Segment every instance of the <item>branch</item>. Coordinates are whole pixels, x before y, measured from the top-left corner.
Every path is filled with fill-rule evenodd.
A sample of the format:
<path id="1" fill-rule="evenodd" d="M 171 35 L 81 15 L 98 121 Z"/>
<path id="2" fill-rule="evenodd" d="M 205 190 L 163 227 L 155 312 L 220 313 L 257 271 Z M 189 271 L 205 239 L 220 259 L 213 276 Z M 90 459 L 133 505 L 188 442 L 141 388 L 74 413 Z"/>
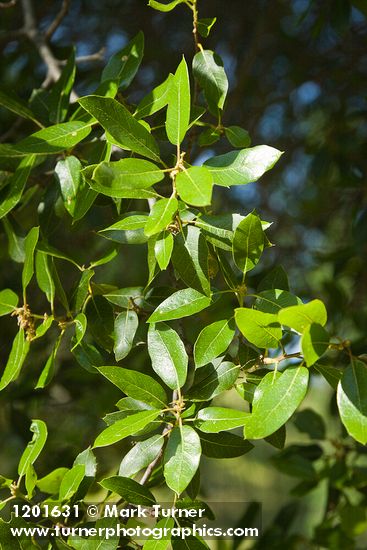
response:
<path id="1" fill-rule="evenodd" d="M 78 64 L 91 62 L 98 61 L 104 61 L 104 56 L 106 49 L 105 47 L 102 47 L 99 51 L 92 54 L 87 55 L 83 56 L 79 56 L 75 58 L 75 62 Z M 68 60 L 60 60 L 59 63 L 62 66 L 66 65 L 67 61 Z"/>
<path id="2" fill-rule="evenodd" d="M 12 7 L 16 5 L 17 1 L 18 0 L 11 0 L 7 2 L 0 2 L 0 9 L 4 9 Z"/>
<path id="3" fill-rule="evenodd" d="M 45 30 L 44 37 L 45 41 L 48 42 L 51 38 L 61 23 L 64 18 L 67 14 L 70 6 L 71 0 L 63 0 L 63 2 L 60 10 L 46 31 Z"/>
<path id="4" fill-rule="evenodd" d="M 27 37 L 35 46 L 40 56 L 47 67 L 47 73 L 45 81 L 43 85 L 50 82 L 54 82 L 58 81 L 61 75 L 61 70 L 59 66 L 59 61 L 56 59 L 48 45 L 43 34 L 39 31 L 37 27 L 31 0 L 22 0 L 24 24 L 23 32 Z M 78 97 L 76 93 L 72 91 L 70 96 L 72 101 L 76 101 Z"/>
<path id="5" fill-rule="evenodd" d="M 163 454 L 163 447 L 159 452 L 155 458 L 147 467 L 142 477 L 139 482 L 143 486 L 149 479 L 154 469 L 159 462 Z M 169 427 L 167 424 L 163 430 L 162 434 L 163 438 L 171 429 L 170 425 Z M 175 389 L 172 394 L 172 402 L 176 401 L 178 396 L 178 393 Z"/>

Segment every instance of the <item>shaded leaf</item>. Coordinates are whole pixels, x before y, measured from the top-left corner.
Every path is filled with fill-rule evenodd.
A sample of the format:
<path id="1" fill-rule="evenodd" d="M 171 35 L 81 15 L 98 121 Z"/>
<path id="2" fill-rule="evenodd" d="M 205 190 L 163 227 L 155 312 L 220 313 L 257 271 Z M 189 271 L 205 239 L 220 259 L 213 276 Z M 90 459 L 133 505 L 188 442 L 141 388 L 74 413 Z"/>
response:
<path id="1" fill-rule="evenodd" d="M 193 226 L 188 226 L 175 238 L 174 247 L 172 255 L 172 262 L 176 273 L 186 285 L 206 295 L 210 295 L 209 267 L 208 264 L 208 248 L 204 237 L 199 229 Z"/>
<path id="2" fill-rule="evenodd" d="M 142 32 L 139 32 L 125 47 L 112 56 L 109 60 L 102 73 L 101 82 L 108 80 L 116 81 L 118 88 L 125 89 L 130 85 L 136 74 L 143 58 L 144 48 L 144 36 Z"/>
<path id="3" fill-rule="evenodd" d="M 25 334 L 24 329 L 21 328 L 15 337 L 12 346 L 9 357 L 0 381 L 0 391 L 4 389 L 9 383 L 17 379 L 29 351 L 29 341 L 25 339 Z"/>
<path id="4" fill-rule="evenodd" d="M 218 109 L 223 109 L 228 89 L 228 82 L 221 58 L 216 54 L 209 50 L 200 50 L 195 56 L 193 60 L 193 73 L 199 84 L 204 91 L 205 97 L 210 111 L 215 115 L 217 115 Z"/>
<path id="5" fill-rule="evenodd" d="M 330 340 L 328 332 L 319 324 L 313 323 L 306 327 L 303 333 L 301 340 L 301 347 L 305 362 L 308 367 L 312 366 L 327 350 L 329 345 L 329 340 Z"/>
<path id="6" fill-rule="evenodd" d="M 155 498 L 148 488 L 147 488 L 135 481 L 127 477 L 119 476 L 114 476 L 103 479 L 99 484 L 106 489 L 115 493 L 122 497 L 126 502 L 144 506 L 152 506 L 156 502 Z"/>
<path id="7" fill-rule="evenodd" d="M 254 446 L 249 442 L 240 437 L 228 432 L 222 432 L 219 434 L 214 434 L 200 433 L 200 439 L 202 448 L 202 452 L 205 456 L 218 459 L 239 457 L 250 451 Z"/>
<path id="8" fill-rule="evenodd" d="M 29 176 L 35 162 L 35 155 L 30 155 L 21 160 L 14 174 L 10 178 L 7 191 L 0 205 L 0 219 L 6 215 L 17 205 L 21 198 Z"/>

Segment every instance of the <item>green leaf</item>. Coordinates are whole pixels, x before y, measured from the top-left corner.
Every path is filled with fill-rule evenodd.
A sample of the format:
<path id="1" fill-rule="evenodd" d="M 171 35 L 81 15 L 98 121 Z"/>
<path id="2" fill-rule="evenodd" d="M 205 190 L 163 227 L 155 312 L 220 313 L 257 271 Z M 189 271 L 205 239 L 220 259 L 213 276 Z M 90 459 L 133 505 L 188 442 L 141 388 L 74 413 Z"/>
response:
<path id="1" fill-rule="evenodd" d="M 217 357 L 222 353 L 226 351 L 234 336 L 235 332 L 235 325 L 233 319 L 223 319 L 215 322 L 205 327 L 200 333 L 195 343 L 194 350 L 194 356 L 196 368 L 204 366 Z"/>
<path id="2" fill-rule="evenodd" d="M 23 118 L 31 120 L 37 124 L 37 125 L 42 127 L 42 125 L 37 119 L 33 112 L 29 109 L 26 103 L 19 98 L 15 96 L 14 91 L 11 92 L 11 96 L 4 91 L 0 89 L 0 105 L 11 111 L 17 115 Z"/>
<path id="3" fill-rule="evenodd" d="M 263 312 L 248 308 L 237 308 L 235 311 L 236 324 L 241 332 L 247 339 L 251 343 L 261 348 L 277 348 L 282 337 L 282 331 L 277 315 Z"/>
<path id="4" fill-rule="evenodd" d="M 126 288 L 114 290 L 103 296 L 110 302 L 123 308 L 128 308 L 132 305 L 131 300 L 139 307 L 142 307 L 144 298 L 144 287 L 128 287 Z"/>
<path id="5" fill-rule="evenodd" d="M 211 298 L 202 294 L 196 290 L 188 287 L 187 289 L 179 290 L 170 296 L 159 305 L 148 319 L 147 322 L 151 323 L 176 319 L 193 315 L 201 311 L 209 306 L 211 302 Z"/>
<path id="6" fill-rule="evenodd" d="M 60 484 L 64 476 L 68 469 L 64 467 L 59 467 L 61 468 L 57 468 L 42 478 L 38 479 L 36 485 L 42 492 L 52 495 L 59 492 Z"/>
<path id="7" fill-rule="evenodd" d="M 200 50 L 195 56 L 193 60 L 193 73 L 200 86 L 204 91 L 205 96 L 209 109 L 214 115 L 218 115 L 218 108 L 223 109 L 228 89 L 228 82 L 221 58 L 216 54 L 209 50 Z"/>
<path id="8" fill-rule="evenodd" d="M 162 529 L 162 536 L 158 540 L 153 534 L 144 542 L 143 550 L 167 550 L 169 546 L 171 538 L 170 534 L 171 530 L 175 525 L 174 518 L 164 518 L 157 522 L 154 528 L 158 529 Z"/>
<path id="9" fill-rule="evenodd" d="M 251 139 L 248 132 L 244 129 L 240 127 L 236 126 L 232 126 L 225 128 L 225 134 L 228 140 L 233 147 L 240 148 L 244 148 L 249 147 L 251 143 Z"/>
<path id="10" fill-rule="evenodd" d="M 38 242 L 37 250 L 44 252 L 49 255 L 69 262 L 71 263 L 80 270 L 83 271 L 83 269 L 73 258 L 66 254 L 58 250 L 47 243 L 45 242 L 40 242 L 39 244 Z"/>
<path id="11" fill-rule="evenodd" d="M 63 70 L 59 79 L 53 87 L 49 96 L 50 117 L 50 121 L 54 123 L 59 123 L 65 120 L 68 111 L 70 95 L 73 87 L 75 76 L 76 67 L 75 66 L 75 50 L 74 48 Z"/>
<path id="12" fill-rule="evenodd" d="M 91 124 L 77 121 L 58 124 L 42 129 L 14 145 L 8 145 L 6 144 L 0 145 L 0 156 L 8 156 L 12 157 L 23 156 L 30 154 L 40 155 L 49 154 L 55 154 L 63 151 L 72 148 L 86 137 L 91 132 Z"/>
<path id="13" fill-rule="evenodd" d="M 34 492 L 35 486 L 36 488 L 37 475 L 33 466 L 31 465 L 30 465 L 27 470 L 25 476 L 25 485 L 28 499 L 32 499 Z"/>
<path id="14" fill-rule="evenodd" d="M 180 172 L 179 173 L 176 178 L 176 183 L 177 191 L 183 201 L 194 206 L 206 206 L 211 204 L 212 191 L 213 187 L 213 179 L 209 170 L 203 166 L 192 166 Z"/>
<path id="15" fill-rule="evenodd" d="M 159 234 L 154 244 L 154 249 L 155 257 L 159 266 L 161 270 L 165 270 L 168 266 L 170 261 L 173 249 L 174 241 L 173 235 L 168 231 L 164 231 Z"/>
<path id="16" fill-rule="evenodd" d="M 332 388 L 335 390 L 337 389 L 339 381 L 342 379 L 343 371 L 339 368 L 332 366 L 323 365 L 317 362 L 313 367 L 317 373 L 321 374 Z"/>
<path id="17" fill-rule="evenodd" d="M 41 452 L 46 442 L 47 438 L 47 427 L 45 423 L 41 420 L 32 420 L 30 430 L 33 434 L 32 440 L 28 444 L 21 457 L 18 466 L 18 474 L 21 478 L 25 474 L 29 466 L 34 464 Z"/>
<path id="18" fill-rule="evenodd" d="M 196 371 L 193 384 L 187 394 L 188 398 L 193 401 L 206 401 L 211 399 L 217 395 L 233 387 L 236 382 L 240 372 L 240 366 L 227 361 L 223 361 L 218 366 L 210 364 Z"/>
<path id="19" fill-rule="evenodd" d="M 119 476 L 114 476 L 103 479 L 99 484 L 106 489 L 117 494 L 125 500 L 128 503 L 145 506 L 151 506 L 156 503 L 155 497 L 153 495 L 147 488 L 135 481 L 127 477 Z"/>
<path id="20" fill-rule="evenodd" d="M 133 310 L 126 310 L 118 315 L 115 320 L 114 327 L 114 352 L 116 361 L 120 361 L 128 355 L 132 348 L 133 342 L 139 323 L 137 313 Z"/>
<path id="21" fill-rule="evenodd" d="M 301 411 L 297 412 L 294 419 L 294 423 L 297 428 L 300 432 L 308 434 L 310 438 L 315 439 L 324 439 L 326 434 L 326 427 L 323 418 L 317 413 L 311 409 L 304 409 Z"/>
<path id="22" fill-rule="evenodd" d="M 115 81 L 120 89 L 125 89 L 130 85 L 136 74 L 143 58 L 144 50 L 144 36 L 142 32 L 139 32 L 126 46 L 111 57 L 108 62 L 102 73 L 101 82 L 105 82 L 107 80 Z"/>
<path id="23" fill-rule="evenodd" d="M 76 207 L 76 203 L 79 191 L 83 184 L 84 183 L 81 171 L 82 166 L 79 160 L 74 156 L 69 156 L 64 160 L 58 161 L 55 168 L 55 172 L 60 185 L 62 198 L 64 202 L 64 206 L 71 216 L 74 216 Z"/>
<path id="24" fill-rule="evenodd" d="M 15 337 L 12 346 L 8 360 L 0 381 L 0 391 L 4 389 L 9 383 L 17 379 L 29 351 L 29 341 L 25 337 L 24 329 L 21 328 Z"/>
<path id="25" fill-rule="evenodd" d="M 142 411 L 117 421 L 112 425 L 106 428 L 96 439 L 93 446 L 94 448 L 107 446 L 115 443 L 123 439 L 140 431 L 157 418 L 160 414 L 161 410 L 149 410 L 147 411 Z"/>
<path id="26" fill-rule="evenodd" d="M 257 181 L 264 173 L 272 168 L 283 153 L 271 147 L 263 145 L 238 151 L 234 151 L 208 159 L 204 164 L 209 169 L 212 174 L 214 183 L 223 186 L 228 187 L 232 185 L 239 185 L 246 184 Z"/>
<path id="27" fill-rule="evenodd" d="M 16 234 L 14 229 L 8 218 L 4 217 L 2 221 L 8 240 L 8 251 L 10 258 L 14 261 L 18 263 L 24 263 L 24 238 Z"/>
<path id="28" fill-rule="evenodd" d="M 207 240 L 213 244 L 217 247 L 225 250 L 232 251 L 232 246 L 233 234 L 232 230 L 229 230 L 220 226 L 221 221 L 217 219 L 218 217 L 204 215 L 199 218 L 195 219 L 195 225 L 201 228 Z M 221 258 L 218 259 L 221 261 Z"/>
<path id="29" fill-rule="evenodd" d="M 145 127 L 140 124 L 122 104 L 112 98 L 101 97 L 92 95 L 79 99 L 79 102 L 83 108 L 95 118 L 105 130 L 109 133 L 119 146 L 123 148 L 127 148 L 134 152 L 142 155 L 155 161 L 160 161 L 159 154 L 159 149 L 155 140 Z"/>
<path id="30" fill-rule="evenodd" d="M 75 495 L 79 487 L 85 476 L 85 464 L 78 464 L 73 466 L 70 470 L 66 472 L 61 482 L 59 492 L 59 499 L 61 502 L 69 500 Z"/>
<path id="31" fill-rule="evenodd" d="M 103 348 L 110 352 L 113 350 L 114 342 L 113 336 L 114 324 L 114 314 L 111 305 L 101 296 L 96 295 L 89 301 L 86 309 L 86 313 L 88 321 L 88 326 L 91 331 L 96 342 Z"/>
<path id="32" fill-rule="evenodd" d="M 296 296 L 285 290 L 275 289 L 270 290 L 266 290 L 259 293 L 255 303 L 257 309 L 265 313 L 278 313 L 281 309 L 292 306 L 297 305 L 302 305 L 301 299 Z"/>
<path id="33" fill-rule="evenodd" d="M 43 388 L 47 386 L 51 381 L 54 375 L 55 365 L 56 356 L 62 339 L 62 332 L 56 340 L 51 353 L 40 375 L 36 385 L 35 389 Z"/>
<path id="34" fill-rule="evenodd" d="M 30 155 L 21 160 L 14 174 L 10 178 L 6 193 L 0 204 L 0 219 L 7 215 L 18 203 L 21 198 L 30 173 L 34 165 L 36 156 Z"/>
<path id="35" fill-rule="evenodd" d="M 185 0 L 174 0 L 166 4 L 159 2 L 156 0 L 149 0 L 149 6 L 159 11 L 166 12 L 172 11 L 177 5 L 185 2 Z"/>
<path id="36" fill-rule="evenodd" d="M 150 115 L 154 114 L 165 107 L 168 103 L 168 96 L 171 85 L 174 77 L 170 73 L 166 80 L 161 84 L 155 88 L 147 95 L 142 99 L 138 105 L 134 114 L 134 118 L 140 119 Z"/>
<path id="37" fill-rule="evenodd" d="M 208 263 L 208 248 L 204 237 L 201 232 L 197 227 L 190 225 L 181 232 L 175 239 L 174 247 L 172 255 L 172 261 L 175 271 L 182 281 L 188 286 L 206 295 L 210 295 L 210 287 Z"/>
<path id="38" fill-rule="evenodd" d="M 154 203 L 144 229 L 145 235 L 150 236 L 158 233 L 163 230 L 169 225 L 178 209 L 178 202 L 175 197 L 171 196 L 170 198 L 163 198 Z"/>
<path id="39" fill-rule="evenodd" d="M 289 291 L 289 283 L 287 274 L 284 269 L 281 265 L 279 265 L 270 270 L 260 282 L 258 286 L 258 291 L 264 291 L 270 289 L 281 289 Z"/>
<path id="40" fill-rule="evenodd" d="M 34 272 L 34 258 L 35 250 L 39 237 L 39 227 L 33 227 L 29 232 L 26 237 L 24 243 L 25 256 L 25 260 L 23 269 L 22 274 L 22 283 L 23 291 L 24 293 L 33 276 Z"/>
<path id="41" fill-rule="evenodd" d="M 250 213 L 241 221 L 234 232 L 233 243 L 233 258 L 235 263 L 239 269 L 246 273 L 254 268 L 259 261 L 264 248 L 264 233 L 260 219 L 256 214 Z"/>
<path id="42" fill-rule="evenodd" d="M 220 407 L 214 407 L 207 407 L 200 410 L 195 421 L 195 426 L 199 428 L 201 432 L 210 433 L 216 433 L 227 430 L 235 429 L 244 425 L 250 415 L 250 413 L 233 409 Z"/>
<path id="43" fill-rule="evenodd" d="M 148 334 L 148 350 L 152 363 L 153 369 L 168 387 L 172 389 L 180 389 L 185 383 L 187 375 L 188 361 L 188 357 L 184 345 L 176 331 L 164 323 L 160 323 L 156 324 L 152 323 L 149 327 Z"/>
<path id="44" fill-rule="evenodd" d="M 11 312 L 17 307 L 19 299 L 17 295 L 10 289 L 5 289 L 1 291 L 0 292 L 0 316 L 6 315 Z"/>
<path id="45" fill-rule="evenodd" d="M 156 407 L 163 408 L 167 408 L 168 399 L 165 391 L 159 383 L 151 377 L 145 374 L 135 371 L 112 366 L 104 366 L 99 368 L 98 367 L 99 372 L 114 384 L 128 396 Z"/>
<path id="46" fill-rule="evenodd" d="M 325 306 L 321 300 L 316 299 L 304 304 L 285 308 L 280 311 L 278 315 L 279 321 L 282 324 L 290 327 L 302 334 L 308 326 L 313 323 L 317 323 L 323 326 L 326 324 L 327 318 L 327 314 Z"/>
<path id="47" fill-rule="evenodd" d="M 140 213 L 129 212 L 123 216 L 121 220 L 99 232 L 104 237 L 122 244 L 131 244 L 133 245 L 146 243 L 148 239 L 143 230 L 146 224 L 149 215 L 145 213 Z"/>
<path id="48" fill-rule="evenodd" d="M 164 456 L 164 476 L 168 487 L 178 494 L 182 493 L 193 478 L 200 464 L 201 451 L 200 438 L 194 429 L 187 425 L 174 428 L 170 433 L 170 435 Z"/>
<path id="49" fill-rule="evenodd" d="M 312 366 L 328 349 L 329 343 L 330 338 L 328 333 L 321 325 L 316 323 L 311 323 L 313 324 L 307 326 L 304 331 L 301 340 L 301 347 L 305 362 L 308 367 Z"/>
<path id="50" fill-rule="evenodd" d="M 216 17 L 211 17 L 213 18 L 203 18 L 198 20 L 197 27 L 199 33 L 202 37 L 207 38 L 209 35 L 211 30 L 215 23 L 217 19 Z"/>
<path id="51" fill-rule="evenodd" d="M 261 439 L 270 435 L 279 429 L 282 425 L 286 423 L 301 403 L 306 394 L 308 385 L 309 375 L 308 369 L 304 367 L 289 367 L 281 374 L 276 377 L 274 372 L 270 372 L 262 379 L 255 392 L 255 396 L 253 402 L 252 414 L 247 420 L 244 425 L 244 434 L 246 439 Z"/>
<path id="52" fill-rule="evenodd" d="M 337 401 L 340 417 L 349 435 L 365 446 L 367 442 L 367 368 L 365 363 L 357 359 L 353 359 L 351 363 L 345 370 L 342 378 L 339 382 L 337 390 Z"/>
<path id="53" fill-rule="evenodd" d="M 147 467 L 160 453 L 164 443 L 164 437 L 160 434 L 156 434 L 151 437 L 143 441 L 138 441 L 134 446 L 124 457 L 120 465 L 119 472 L 119 476 L 131 477 L 138 473 L 142 469 Z"/>
<path id="54" fill-rule="evenodd" d="M 232 458 L 244 455 L 254 447 L 251 443 L 238 436 L 231 433 L 222 432 L 219 434 L 211 434 L 201 433 L 200 438 L 203 454 L 208 457 L 217 459 Z"/>
<path id="55" fill-rule="evenodd" d="M 128 189 L 140 189 L 149 187 L 160 181 L 164 178 L 164 174 L 154 163 L 141 159 L 128 158 L 113 162 L 103 162 L 98 165 L 94 171 L 91 184 L 95 190 L 106 195 L 117 198 L 125 196 Z"/>
<path id="56" fill-rule="evenodd" d="M 187 65 L 184 57 L 177 69 L 168 92 L 168 103 L 166 123 L 166 130 L 169 141 L 174 145 L 179 145 L 183 140 L 189 127 L 190 119 L 190 105 L 191 101 L 190 92 L 190 84 Z"/>
<path id="57" fill-rule="evenodd" d="M 36 274 L 37 282 L 39 287 L 46 295 L 47 299 L 51 305 L 51 309 L 53 312 L 54 307 L 55 289 L 55 285 L 52 274 L 52 269 L 50 257 L 45 253 L 37 250 L 35 260 Z"/>
<path id="58" fill-rule="evenodd" d="M 86 331 L 87 327 L 87 319 L 84 313 L 80 312 L 74 319 L 75 327 L 75 343 L 71 349 L 72 352 L 81 342 L 82 341 Z"/>

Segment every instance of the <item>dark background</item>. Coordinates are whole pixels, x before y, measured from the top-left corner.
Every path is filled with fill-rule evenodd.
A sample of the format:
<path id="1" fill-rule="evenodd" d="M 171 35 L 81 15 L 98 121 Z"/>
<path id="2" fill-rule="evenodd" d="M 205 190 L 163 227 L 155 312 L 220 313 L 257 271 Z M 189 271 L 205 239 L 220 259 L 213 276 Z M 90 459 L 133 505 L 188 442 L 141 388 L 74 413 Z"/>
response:
<path id="1" fill-rule="evenodd" d="M 351 338 L 355 354 L 364 351 L 367 323 L 366 291 L 367 195 L 366 177 L 367 161 L 366 137 L 367 133 L 367 2 L 342 0 L 199 0 L 200 17 L 217 16 L 217 22 L 209 38 L 201 40 L 206 48 L 213 49 L 222 56 L 230 83 L 224 125 L 240 125 L 249 131 L 253 145 L 265 143 L 285 152 L 275 169 L 264 176 L 259 183 L 229 191 L 217 190 L 217 209 L 246 213 L 256 208 L 266 220 L 273 222 L 271 237 L 276 246 L 268 252 L 260 269 L 267 270 L 274 262 L 283 264 L 290 276 L 293 290 L 304 299 L 320 297 L 328 306 L 330 332 Z M 142 0 L 72 1 L 70 10 L 52 39 L 51 47 L 58 60 L 67 58 L 72 43 L 78 56 L 92 55 L 105 47 L 104 60 L 121 48 L 140 30 L 144 31 L 146 44 L 142 66 L 127 95 L 127 102 L 135 103 L 176 68 L 183 52 L 189 61 L 194 53 L 190 12 L 183 5 L 167 15 L 155 12 Z M 96 388 L 94 376 L 79 369 L 66 350 L 60 361 L 62 372 L 47 394 L 40 398 L 32 394 L 32 383 L 12 388 L 12 404 L 0 407 L 0 427 L 8 447 L 1 451 L 2 469 L 11 474 L 15 460 L 28 438 L 29 417 L 47 416 L 52 438 L 48 445 L 54 452 L 54 464 L 69 466 L 75 454 L 91 442 L 99 415 L 111 410 L 119 395 L 113 396 L 109 385 L 102 382 Z M 13 7 L 0 10 L 1 25 L 0 44 L 3 50 L 0 62 L 3 86 L 25 99 L 42 84 L 46 71 L 35 48 L 25 39 L 16 39 L 11 33 L 23 25 L 20 2 Z M 282 485 L 277 474 L 277 488 L 271 487 L 276 478 L 258 462 L 254 461 L 251 479 L 243 474 L 244 461 L 235 459 L 233 486 L 240 481 L 247 483 L 247 494 L 254 498 L 260 487 L 263 497 L 272 499 L 275 508 Z M 105 60 L 79 63 L 76 90 L 80 95 L 95 89 Z M 0 108 L 0 141 L 16 141 L 29 133 L 28 123 L 19 123 L 14 115 Z M 3 267 L 0 277 L 0 287 L 13 286 L 14 276 L 19 279 L 20 267 L 7 260 L 7 238 L 3 233 L 0 237 L 0 257 Z M 61 2 L 38 2 L 34 3 L 39 27 L 46 28 L 60 8 Z M 95 242 L 74 231 L 72 239 L 64 239 L 61 227 L 57 237 L 64 250 L 93 249 Z M 16 324 L 12 327 L 1 325 L 0 354 L 4 363 L 9 350 L 9 331 L 15 334 Z M 125 280 L 132 281 L 141 268 L 138 255 L 132 264 L 122 265 Z M 211 148 L 196 153 L 201 158 L 228 150 L 228 143 L 223 139 Z M 319 392 L 312 401 L 321 412 L 325 409 L 329 394 Z M 105 470 L 118 459 L 118 449 L 103 457 Z M 44 362 L 51 350 L 39 348 L 39 361 Z M 118 276 L 117 267 L 110 274 L 112 283 Z M 219 476 L 210 479 L 221 487 Z M 47 471 L 52 467 L 49 453 Z M 40 370 L 36 363 L 30 369 Z"/>

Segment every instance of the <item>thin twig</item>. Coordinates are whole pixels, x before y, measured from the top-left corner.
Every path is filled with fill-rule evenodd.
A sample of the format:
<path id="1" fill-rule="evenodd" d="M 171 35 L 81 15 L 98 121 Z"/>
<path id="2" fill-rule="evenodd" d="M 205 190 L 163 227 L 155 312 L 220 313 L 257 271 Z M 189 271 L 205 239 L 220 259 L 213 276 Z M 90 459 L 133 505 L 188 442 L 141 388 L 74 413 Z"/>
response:
<path id="1" fill-rule="evenodd" d="M 262 359 L 262 363 L 265 364 L 276 364 L 284 360 L 287 360 L 293 358 L 301 358 L 302 356 L 303 355 L 299 352 L 295 352 L 297 353 L 285 354 L 281 354 L 280 356 L 271 358 L 272 357 L 265 357 Z"/>
<path id="2" fill-rule="evenodd" d="M 149 479 L 155 467 L 156 467 L 160 460 L 163 454 L 163 450 L 162 448 L 154 459 L 147 467 L 142 477 L 139 482 L 143 486 Z M 163 437 L 167 435 L 167 433 L 171 431 L 171 426 L 168 425 L 167 424 L 163 430 L 162 435 Z M 173 403 L 177 400 L 178 394 L 177 390 L 174 390 L 172 394 L 172 403 Z"/>
<path id="3" fill-rule="evenodd" d="M 70 6 L 71 0 L 63 0 L 62 5 L 60 10 L 45 32 L 44 37 L 46 42 L 50 41 L 50 40 L 57 29 L 68 12 Z"/>

